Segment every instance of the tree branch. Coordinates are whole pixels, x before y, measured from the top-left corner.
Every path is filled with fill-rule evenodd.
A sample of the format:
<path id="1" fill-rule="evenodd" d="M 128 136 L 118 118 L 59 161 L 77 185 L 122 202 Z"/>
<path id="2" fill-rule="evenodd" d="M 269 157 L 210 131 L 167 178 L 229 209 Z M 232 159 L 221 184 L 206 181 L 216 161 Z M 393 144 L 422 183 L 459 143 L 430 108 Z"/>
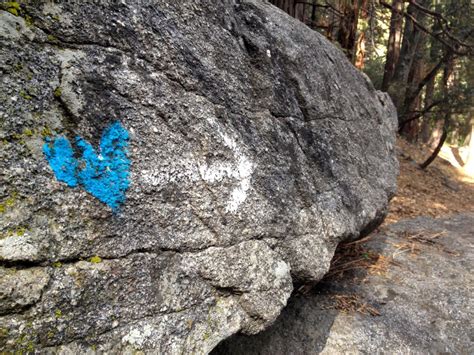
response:
<path id="1" fill-rule="evenodd" d="M 431 36 L 440 42 L 445 46 L 452 52 L 458 55 L 463 56 L 468 55 L 472 49 L 473 46 L 463 42 L 455 37 L 447 31 L 443 30 L 439 33 L 434 33 L 422 25 L 410 14 L 404 11 L 400 11 L 389 4 L 383 0 L 379 0 L 379 3 L 384 7 L 390 9 L 395 12 L 400 14 L 413 22 L 414 26 Z M 458 45 L 454 46 L 441 37 L 441 34 L 444 34 Z M 465 47 L 467 49 L 464 51 L 458 50 L 457 46 L 461 47 Z M 472 30 L 466 35 L 470 37 Z M 410 3 L 414 0 L 409 0 Z"/>
<path id="2" fill-rule="evenodd" d="M 410 107 L 413 102 L 418 96 L 421 92 L 426 84 L 435 77 L 438 72 L 444 64 L 450 60 L 453 55 L 454 54 L 448 51 L 440 60 L 431 70 L 419 83 L 416 88 L 410 95 L 406 100 L 404 106 L 405 108 Z"/>
<path id="3" fill-rule="evenodd" d="M 446 102 L 446 99 L 443 99 L 435 101 L 421 111 L 413 111 L 409 112 L 403 116 L 407 116 L 411 114 L 416 113 L 416 114 L 405 120 L 401 123 L 401 126 L 403 126 L 409 122 L 410 122 L 419 118 L 430 112 L 433 108 L 441 104 Z"/>

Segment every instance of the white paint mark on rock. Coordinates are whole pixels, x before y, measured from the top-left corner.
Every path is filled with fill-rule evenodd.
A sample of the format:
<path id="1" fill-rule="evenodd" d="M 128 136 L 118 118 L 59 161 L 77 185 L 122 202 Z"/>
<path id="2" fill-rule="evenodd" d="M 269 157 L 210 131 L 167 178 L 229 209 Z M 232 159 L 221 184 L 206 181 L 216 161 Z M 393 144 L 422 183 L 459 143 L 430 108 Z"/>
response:
<path id="1" fill-rule="evenodd" d="M 237 169 L 237 177 L 240 181 L 240 184 L 233 190 L 231 194 L 231 198 L 228 203 L 227 208 L 228 211 L 235 212 L 241 204 L 245 201 L 247 197 L 248 191 L 250 187 L 251 176 L 253 172 L 253 163 L 244 155 L 239 158 Z"/>
<path id="2" fill-rule="evenodd" d="M 226 212 L 236 212 L 240 205 L 246 200 L 251 184 L 251 177 L 254 170 L 254 164 L 243 152 L 241 148 L 234 139 L 225 133 L 213 117 L 209 117 L 208 122 L 213 126 L 214 126 L 228 148 L 232 150 L 236 164 L 232 164 L 232 169 L 229 176 L 233 177 L 239 181 L 238 186 L 234 188 L 231 193 L 231 197 L 228 202 L 226 208 Z"/>
<path id="3" fill-rule="evenodd" d="M 140 179 L 143 183 L 154 186 L 162 186 L 172 183 L 186 183 L 200 181 L 204 181 L 210 184 L 215 184 L 223 181 L 226 179 L 236 180 L 237 184 L 230 193 L 230 197 L 225 208 L 227 212 L 236 212 L 241 205 L 246 200 L 251 184 L 251 177 L 256 166 L 243 151 L 242 147 L 232 137 L 225 133 L 213 116 L 206 119 L 217 132 L 224 145 L 232 151 L 233 159 L 225 161 L 215 161 L 208 163 L 192 156 L 186 158 L 182 158 L 178 161 L 161 162 L 161 168 L 140 171 Z"/>

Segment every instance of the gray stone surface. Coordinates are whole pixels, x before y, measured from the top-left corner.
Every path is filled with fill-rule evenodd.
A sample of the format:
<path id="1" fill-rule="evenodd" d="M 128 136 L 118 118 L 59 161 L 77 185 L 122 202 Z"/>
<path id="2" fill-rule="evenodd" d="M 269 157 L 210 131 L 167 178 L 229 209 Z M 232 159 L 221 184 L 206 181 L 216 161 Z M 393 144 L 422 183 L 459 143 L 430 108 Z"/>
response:
<path id="1" fill-rule="evenodd" d="M 325 39 L 267 3 L 259 1 L 205 0 L 136 2 L 38 2 L 33 6 L 0 10 L 0 244 L 1 282 L 0 350 L 120 351 L 151 350 L 164 353 L 207 352 L 223 339 L 238 331 L 253 335 L 271 324 L 286 304 L 295 280 L 316 281 L 326 272 L 337 243 L 379 223 L 394 192 L 398 167 L 394 152 L 396 114 L 389 98 L 375 90 L 369 80 L 349 63 L 341 52 Z M 78 135 L 97 147 L 103 130 L 117 120 L 129 131 L 130 183 L 125 203 L 115 212 L 81 188 L 73 188 L 57 180 L 42 151 L 45 137 L 63 135 L 71 140 Z"/>
<path id="2" fill-rule="evenodd" d="M 373 236 L 364 244 L 360 254 L 381 255 L 392 261 L 385 272 L 369 272 L 358 269 L 346 273 L 342 278 L 324 281 L 307 294 L 293 297 L 274 325 L 262 333 L 252 337 L 234 336 L 215 348 L 214 354 L 340 354 L 344 353 L 381 354 L 471 354 L 474 347 L 474 278 L 473 274 L 474 256 L 474 214 L 462 214 L 443 219 L 419 218 L 400 222 L 391 226 L 389 230 Z M 337 310 L 337 297 L 350 297 L 357 294 L 358 306 L 367 305 L 379 311 L 379 316 Z"/>

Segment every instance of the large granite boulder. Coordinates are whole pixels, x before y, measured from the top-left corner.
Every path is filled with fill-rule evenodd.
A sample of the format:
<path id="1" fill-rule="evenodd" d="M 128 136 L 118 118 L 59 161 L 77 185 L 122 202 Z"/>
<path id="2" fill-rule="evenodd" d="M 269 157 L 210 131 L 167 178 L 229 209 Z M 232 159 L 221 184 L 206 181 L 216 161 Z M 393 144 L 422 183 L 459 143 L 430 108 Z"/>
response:
<path id="1" fill-rule="evenodd" d="M 470 354 L 474 346 L 474 327 L 472 321 L 474 317 L 474 269 L 474 213 L 436 219 L 424 217 L 398 222 L 382 233 L 373 235 L 362 243 L 346 246 L 357 253 L 351 252 L 351 260 L 345 259 L 336 270 L 346 269 L 344 274 L 321 283 L 311 291 L 291 298 L 289 304 L 272 327 L 253 337 L 237 336 L 225 341 L 215 350 L 214 354 L 272 354 Z M 368 259 L 365 268 L 358 267 L 365 255 Z"/>
<path id="2" fill-rule="evenodd" d="M 237 332 L 252 334 L 261 331 L 276 319 L 291 293 L 293 281 L 316 281 L 325 274 L 338 241 L 356 237 L 379 223 L 394 192 L 398 167 L 394 153 L 395 110 L 387 96 L 376 91 L 368 79 L 351 65 L 342 53 L 324 38 L 267 3 L 259 1 L 212 0 L 158 1 L 62 2 L 1 3 L 0 15 L 0 180 L 0 349 L 5 350 L 119 351 L 150 350 L 163 353 L 208 352 L 223 339 Z"/>

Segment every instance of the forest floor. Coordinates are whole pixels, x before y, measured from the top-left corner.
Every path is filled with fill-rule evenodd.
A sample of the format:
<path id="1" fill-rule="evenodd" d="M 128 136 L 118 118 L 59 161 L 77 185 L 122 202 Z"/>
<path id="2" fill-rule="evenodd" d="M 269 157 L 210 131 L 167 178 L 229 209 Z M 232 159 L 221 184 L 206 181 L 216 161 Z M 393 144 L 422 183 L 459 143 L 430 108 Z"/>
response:
<path id="1" fill-rule="evenodd" d="M 440 154 L 426 170 L 422 170 L 417 166 L 430 155 L 431 150 L 425 146 L 411 144 L 400 137 L 397 142 L 397 149 L 400 166 L 400 174 L 398 180 L 398 192 L 391 202 L 388 215 L 384 223 L 385 226 L 403 219 L 421 216 L 442 217 L 452 214 L 466 212 L 474 212 L 474 177 L 464 174 L 461 166 L 463 158 L 458 149 L 447 146 L 444 146 Z"/>

